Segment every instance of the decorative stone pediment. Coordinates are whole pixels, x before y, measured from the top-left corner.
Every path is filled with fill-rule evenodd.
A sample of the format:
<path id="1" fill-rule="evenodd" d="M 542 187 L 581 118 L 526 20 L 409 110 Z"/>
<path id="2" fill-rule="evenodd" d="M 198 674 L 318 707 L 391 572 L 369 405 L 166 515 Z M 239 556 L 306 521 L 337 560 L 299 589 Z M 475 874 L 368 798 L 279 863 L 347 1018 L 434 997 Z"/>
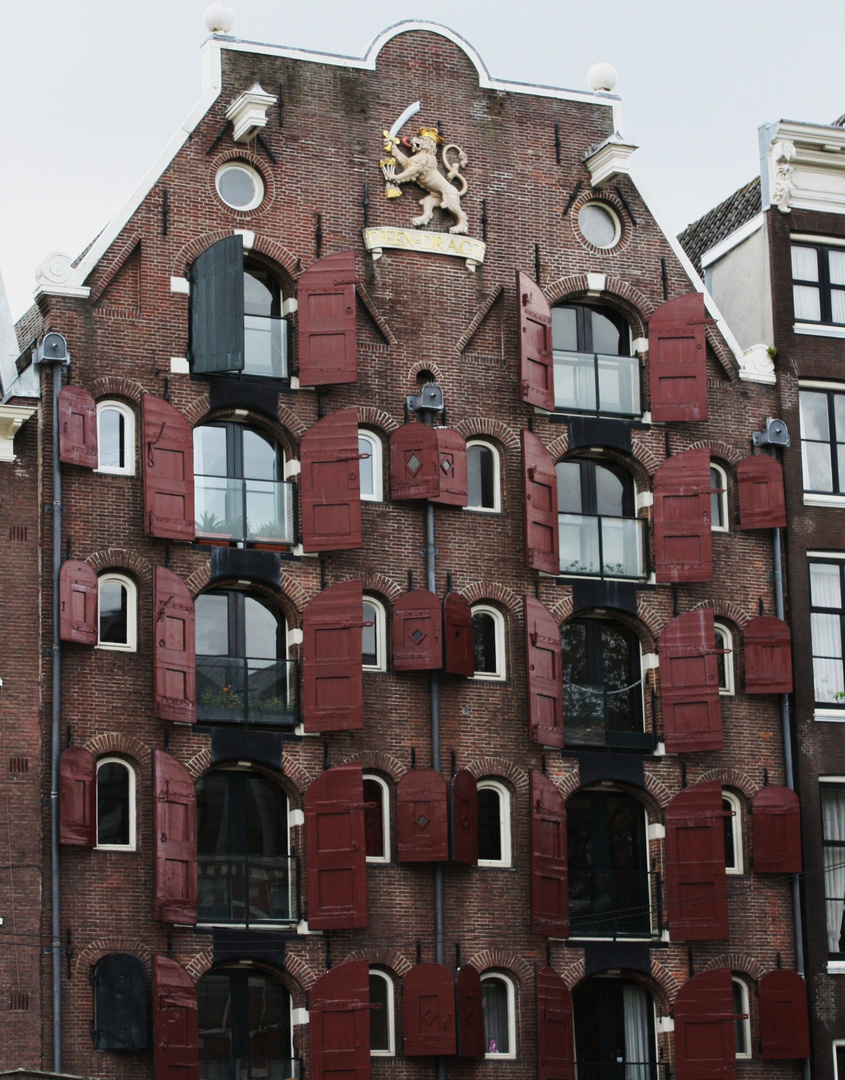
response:
<path id="1" fill-rule="evenodd" d="M 249 90 L 243 92 L 227 109 L 226 116 L 232 123 L 234 128 L 233 137 L 234 141 L 240 143 L 247 142 L 254 137 L 257 131 L 266 126 L 267 122 L 267 109 L 277 102 L 278 98 L 263 91 L 260 85 L 257 81 Z"/>
<path id="2" fill-rule="evenodd" d="M 11 462 L 15 461 L 14 448 L 14 436 L 24 422 L 36 413 L 35 407 L 8 405 L 0 405 L 0 462 Z"/>
<path id="3" fill-rule="evenodd" d="M 789 213 L 793 208 L 840 213 L 845 213 L 845 128 L 834 125 L 820 125 L 781 121 L 761 130 L 764 136 L 765 158 L 763 169 L 763 206 L 770 204 L 777 207 L 783 213 Z"/>
<path id="4" fill-rule="evenodd" d="M 637 148 L 637 145 L 626 143 L 617 132 L 604 141 L 589 148 L 582 158 L 591 176 L 591 187 L 599 188 L 621 175 L 630 174 L 629 158 Z"/>

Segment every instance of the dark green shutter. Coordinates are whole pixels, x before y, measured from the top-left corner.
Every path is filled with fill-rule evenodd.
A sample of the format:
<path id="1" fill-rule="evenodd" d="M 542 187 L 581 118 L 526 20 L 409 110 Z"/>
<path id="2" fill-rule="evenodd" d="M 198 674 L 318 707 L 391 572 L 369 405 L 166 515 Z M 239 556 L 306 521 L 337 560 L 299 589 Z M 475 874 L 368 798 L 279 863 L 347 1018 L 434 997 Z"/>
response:
<path id="1" fill-rule="evenodd" d="M 97 964 L 94 973 L 95 1001 L 95 1042 L 97 1050 L 131 1050 L 146 1049 L 147 1043 L 146 992 L 144 964 L 140 959 L 130 954 L 113 954 L 105 957 Z"/>
<path id="2" fill-rule="evenodd" d="M 235 235 L 219 241 L 200 255 L 191 269 L 191 334 L 190 359 L 193 373 L 213 373 L 242 370 L 244 365 L 243 243 L 241 235 Z"/>

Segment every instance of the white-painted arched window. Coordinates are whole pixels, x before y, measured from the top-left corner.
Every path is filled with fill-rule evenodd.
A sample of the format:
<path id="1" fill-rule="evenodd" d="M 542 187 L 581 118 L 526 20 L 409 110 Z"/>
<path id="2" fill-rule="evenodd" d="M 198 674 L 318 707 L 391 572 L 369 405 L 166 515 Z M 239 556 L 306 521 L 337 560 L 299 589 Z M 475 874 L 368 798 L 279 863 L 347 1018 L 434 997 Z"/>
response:
<path id="1" fill-rule="evenodd" d="M 481 974 L 483 1012 L 485 1037 L 485 1057 L 490 1058 L 516 1058 L 515 1019 L 515 997 L 513 980 L 506 975 L 497 972 Z"/>
<path id="2" fill-rule="evenodd" d="M 377 968 L 369 968 L 369 985 L 370 1005 L 380 1005 L 381 1008 L 373 1009 L 370 1014 L 370 1056 L 393 1056 L 395 1052 L 395 1009 L 394 1002 L 395 996 L 393 979 L 384 971 Z"/>
<path id="3" fill-rule="evenodd" d="M 136 849 L 136 778 L 134 769 L 125 761 L 116 757 L 104 757 L 97 762 L 97 845 L 98 849 L 130 851 Z"/>
<path id="4" fill-rule="evenodd" d="M 510 813 L 510 792 L 502 783 L 493 779 L 484 779 L 478 782 L 478 819 L 479 835 L 478 866 L 507 867 L 512 863 Z"/>
<path id="5" fill-rule="evenodd" d="M 383 501 L 383 466 L 382 443 L 378 435 L 371 431 L 359 428 L 358 437 L 359 454 L 368 456 L 361 458 L 359 462 L 360 474 L 360 496 L 363 501 Z"/>
<path id="6" fill-rule="evenodd" d="M 365 812 L 365 838 L 367 862 L 386 863 L 390 861 L 391 844 L 390 827 L 390 793 L 386 781 L 375 773 L 364 773 L 363 780 Z"/>
<path id="7" fill-rule="evenodd" d="M 728 505 L 728 483 L 726 470 L 720 465 L 711 463 L 710 468 L 711 496 L 711 530 L 716 531 L 729 531 Z"/>
<path id="8" fill-rule="evenodd" d="M 486 680 L 501 681 L 506 678 L 505 622 L 503 614 L 495 607 L 485 604 L 472 605 L 474 663 L 474 678 Z"/>
<path id="9" fill-rule="evenodd" d="M 725 864 L 727 874 L 743 874 L 744 866 L 742 843 L 742 804 L 740 798 L 732 792 L 723 788 L 722 797 L 722 806 L 724 814 Z"/>
<path id="10" fill-rule="evenodd" d="M 365 594 L 363 600 L 362 665 L 364 670 L 377 671 L 385 671 L 387 666 L 386 633 L 386 615 L 385 608 L 381 601 L 369 594 Z"/>
<path id="11" fill-rule="evenodd" d="M 131 408 L 119 401 L 106 399 L 97 403 L 98 448 L 98 472 L 131 476 L 135 474 L 135 415 Z"/>
<path id="12" fill-rule="evenodd" d="M 98 577 L 98 647 L 104 649 L 128 651 L 135 651 L 137 647 L 137 590 L 134 582 L 125 575 L 117 573 L 104 573 Z"/>
<path id="13" fill-rule="evenodd" d="M 719 693 L 725 695 L 733 695 L 735 691 L 733 648 L 733 634 L 727 625 L 717 622 L 715 626 L 715 635 L 717 654 L 717 665 L 719 681 Z"/>
<path id="14" fill-rule="evenodd" d="M 473 440 L 467 443 L 467 470 L 468 496 L 467 509 L 476 511 L 501 512 L 500 456 L 497 449 L 487 441 Z"/>
<path id="15" fill-rule="evenodd" d="M 745 981 L 737 976 L 732 976 L 733 1009 L 736 1017 L 734 1021 L 736 1057 L 742 1059 L 752 1058 L 750 1022 L 749 995 L 748 986 Z"/>

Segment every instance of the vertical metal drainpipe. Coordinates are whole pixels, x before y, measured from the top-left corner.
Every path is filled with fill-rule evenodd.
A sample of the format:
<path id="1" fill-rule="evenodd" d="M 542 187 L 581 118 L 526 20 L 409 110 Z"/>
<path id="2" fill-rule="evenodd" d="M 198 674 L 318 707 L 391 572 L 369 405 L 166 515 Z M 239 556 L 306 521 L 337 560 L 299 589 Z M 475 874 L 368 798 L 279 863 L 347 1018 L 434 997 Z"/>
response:
<path id="1" fill-rule="evenodd" d="M 53 462 L 53 592 L 51 769 L 51 934 L 53 1021 L 53 1072 L 62 1073 L 62 1021 L 61 998 L 62 962 L 60 891 L 59 794 L 61 691 L 60 604 L 59 581 L 62 558 L 61 546 L 62 532 L 62 504 L 61 467 L 59 457 L 59 431 L 58 398 L 62 385 L 62 362 L 52 364 L 53 420 L 52 444 Z"/>

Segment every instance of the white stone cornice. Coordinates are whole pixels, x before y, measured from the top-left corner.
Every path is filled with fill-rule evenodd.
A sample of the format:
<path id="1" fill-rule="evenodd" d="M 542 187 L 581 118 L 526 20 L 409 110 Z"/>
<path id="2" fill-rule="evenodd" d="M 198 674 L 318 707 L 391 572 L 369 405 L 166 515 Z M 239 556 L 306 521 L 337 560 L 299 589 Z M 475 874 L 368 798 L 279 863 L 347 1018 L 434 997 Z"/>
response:
<path id="1" fill-rule="evenodd" d="M 741 380 L 769 384 L 775 384 L 776 376 L 773 359 L 767 346 L 761 343 L 752 346 L 745 350 L 739 358 L 739 376 Z"/>
<path id="2" fill-rule="evenodd" d="M 777 207 L 783 214 L 795 209 L 804 209 L 845 214 L 845 129 L 834 126 L 810 124 L 782 120 L 763 129 L 768 140 L 763 146 L 764 202 Z"/>
<path id="3" fill-rule="evenodd" d="M 0 405 L 0 462 L 11 462 L 15 461 L 14 448 L 14 436 L 24 422 L 36 413 L 36 407 L 9 405 Z"/>
<path id="4" fill-rule="evenodd" d="M 267 125 L 267 109 L 278 101 L 277 97 L 265 92 L 257 81 L 249 90 L 243 92 L 227 109 L 226 116 L 233 124 L 233 140 L 241 144 L 252 139 L 258 130 Z"/>
<path id="5" fill-rule="evenodd" d="M 624 142 L 619 134 L 615 134 L 596 146 L 590 147 L 584 156 L 583 161 L 590 173 L 592 188 L 599 188 L 620 175 L 630 175 L 630 168 L 628 162 L 630 157 L 637 148 L 636 145 Z"/>

